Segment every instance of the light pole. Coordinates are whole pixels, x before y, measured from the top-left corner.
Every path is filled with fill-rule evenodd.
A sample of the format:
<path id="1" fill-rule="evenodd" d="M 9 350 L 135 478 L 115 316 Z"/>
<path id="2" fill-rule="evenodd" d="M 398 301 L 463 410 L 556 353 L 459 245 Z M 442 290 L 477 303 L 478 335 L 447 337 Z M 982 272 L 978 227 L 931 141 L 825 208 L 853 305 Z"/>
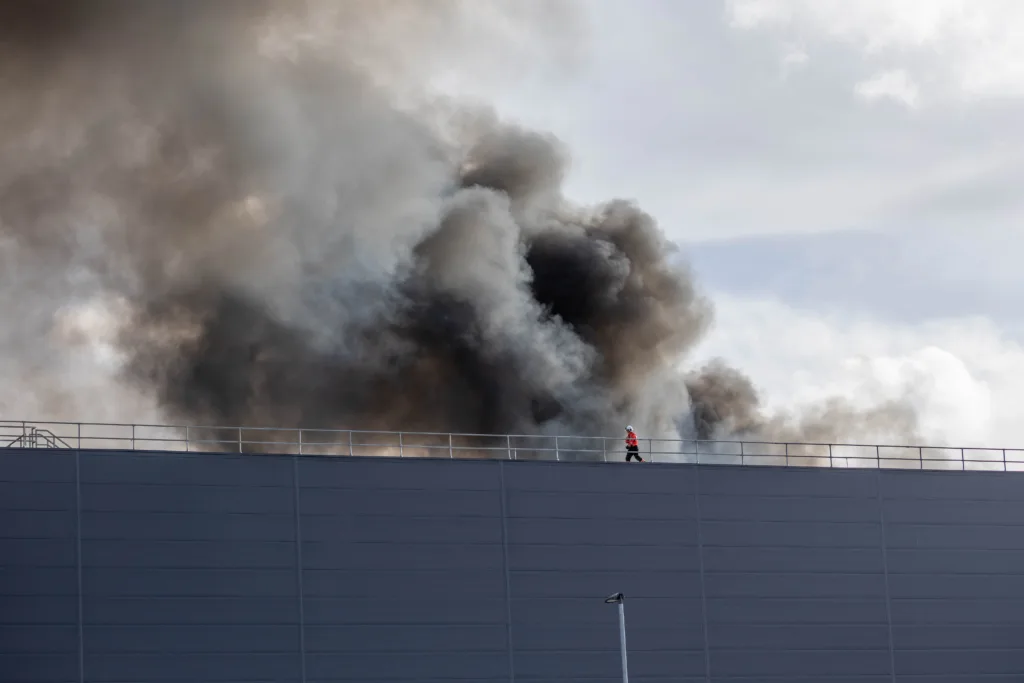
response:
<path id="1" fill-rule="evenodd" d="M 626 640 L 626 633 L 624 611 L 624 593 L 617 593 L 606 597 L 605 604 L 618 604 L 619 628 L 623 683 L 628 683 L 627 651 Z"/>

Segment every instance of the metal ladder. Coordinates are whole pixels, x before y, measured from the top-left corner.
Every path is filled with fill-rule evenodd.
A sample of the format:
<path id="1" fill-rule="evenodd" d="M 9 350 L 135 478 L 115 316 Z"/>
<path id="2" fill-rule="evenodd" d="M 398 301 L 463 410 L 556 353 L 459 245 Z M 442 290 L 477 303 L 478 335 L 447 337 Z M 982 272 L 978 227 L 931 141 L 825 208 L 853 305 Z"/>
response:
<path id="1" fill-rule="evenodd" d="M 20 434 L 1 447 L 6 448 L 39 449 L 71 448 L 72 446 L 49 430 L 27 425 L 22 425 Z M 11 435 L 7 434 L 5 438 Z"/>

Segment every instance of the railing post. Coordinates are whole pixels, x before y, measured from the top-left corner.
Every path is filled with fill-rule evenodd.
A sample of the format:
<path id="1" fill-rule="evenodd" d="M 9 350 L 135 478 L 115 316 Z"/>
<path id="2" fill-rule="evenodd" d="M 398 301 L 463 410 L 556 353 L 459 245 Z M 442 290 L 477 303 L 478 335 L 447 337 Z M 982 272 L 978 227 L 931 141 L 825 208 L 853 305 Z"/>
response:
<path id="1" fill-rule="evenodd" d="M 453 438 L 452 433 L 448 432 L 449 442 L 449 451 L 450 459 L 454 459 L 453 446 Z"/>
<path id="2" fill-rule="evenodd" d="M 554 438 L 555 451 L 556 457 L 556 462 L 560 461 L 559 446 L 558 438 L 557 434 Z"/>
<path id="3" fill-rule="evenodd" d="M 135 448 L 136 440 L 135 429 L 136 425 L 132 423 L 131 430 L 131 439 L 132 451 L 135 451 L 136 447 Z"/>
<path id="4" fill-rule="evenodd" d="M 790 464 L 789 457 L 789 443 L 785 443 L 787 444 L 784 444 L 785 450 L 785 460 L 787 468 Z"/>
<path id="5" fill-rule="evenodd" d="M 81 448 L 81 443 L 82 439 L 81 434 L 82 428 L 82 424 L 80 421 L 77 425 L 77 439 L 78 447 L 79 451 Z"/>
<path id="6" fill-rule="evenodd" d="M 402 432 L 399 432 L 398 435 L 399 440 L 400 458 L 404 457 L 403 434 Z"/>
<path id="7" fill-rule="evenodd" d="M 1002 456 L 1003 472 L 1007 471 L 1006 451 L 1005 447 L 1003 450 L 1002 448 Z"/>
<path id="8" fill-rule="evenodd" d="M 739 442 L 740 446 L 741 466 L 745 465 L 745 442 L 741 441 Z"/>
<path id="9" fill-rule="evenodd" d="M 238 429 L 238 452 L 242 454 L 242 429 L 240 426 Z"/>
<path id="10" fill-rule="evenodd" d="M 922 446 L 918 446 L 919 458 L 919 470 L 923 470 L 924 469 L 923 464 L 923 448 Z"/>
<path id="11" fill-rule="evenodd" d="M 966 470 L 965 454 L 965 450 L 962 446 L 960 449 L 961 463 L 962 467 L 962 471 Z"/>
<path id="12" fill-rule="evenodd" d="M 351 428 L 348 432 L 349 457 L 353 456 L 353 434 Z"/>
<path id="13" fill-rule="evenodd" d="M 507 459 L 512 460 L 511 439 L 511 435 L 506 435 L 507 447 Z"/>
<path id="14" fill-rule="evenodd" d="M 300 427 L 298 430 L 298 451 L 301 456 L 303 453 L 303 431 Z"/>
<path id="15" fill-rule="evenodd" d="M 830 468 L 834 468 L 833 456 L 833 446 L 831 443 L 828 445 L 829 459 L 829 466 Z"/>
<path id="16" fill-rule="evenodd" d="M 876 468 L 881 469 L 880 446 L 881 445 L 877 445 L 875 446 L 876 452 Z"/>
<path id="17" fill-rule="evenodd" d="M 185 430 L 185 438 L 186 452 L 190 452 L 190 443 L 189 426 L 186 425 Z"/>
<path id="18" fill-rule="evenodd" d="M 607 463 L 607 437 L 601 437 L 602 449 L 602 461 Z"/>

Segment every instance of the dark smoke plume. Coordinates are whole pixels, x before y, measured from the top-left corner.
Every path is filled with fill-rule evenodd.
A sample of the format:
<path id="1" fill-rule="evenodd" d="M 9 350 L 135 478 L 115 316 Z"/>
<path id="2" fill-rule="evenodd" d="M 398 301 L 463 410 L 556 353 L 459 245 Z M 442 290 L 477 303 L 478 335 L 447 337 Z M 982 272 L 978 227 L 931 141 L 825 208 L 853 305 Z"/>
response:
<path id="1" fill-rule="evenodd" d="M 503 123 L 487 112 L 431 99 L 418 84 L 432 60 L 448 59 L 451 45 L 486 46 L 489 36 L 459 34 L 479 5 L 452 1 L 57 0 L 0 4 L 0 254 L 4 292 L 3 368 L 9 381 L 5 413 L 31 406 L 56 418 L 137 420 L 140 413 L 197 423 L 502 433 L 616 433 L 629 421 L 649 435 L 839 436 L 859 429 L 908 436 L 914 417 L 898 405 L 863 414 L 838 403 L 793 419 L 761 415 L 756 392 L 739 372 L 718 365 L 690 377 L 677 369 L 711 324 L 711 311 L 652 218 L 627 201 L 586 208 L 571 207 L 560 194 L 569 156 L 551 137 Z M 508 21 L 547 29 L 558 43 L 574 33 L 558 3 L 502 3 Z M 117 391 L 98 392 L 93 368 L 100 363 L 117 378 Z M 83 357 L 69 350 L 85 338 L 96 348 Z"/>
<path id="2" fill-rule="evenodd" d="M 863 434 L 890 436 L 897 443 L 908 438 L 916 429 L 917 415 L 908 402 L 888 401 L 867 410 L 856 410 L 847 400 L 837 397 L 806 409 L 799 415 L 766 415 L 761 409 L 757 390 L 745 375 L 719 361 L 715 361 L 687 376 L 686 385 L 691 403 L 691 410 L 680 422 L 680 431 L 688 438 L 707 440 L 724 437 L 755 440 L 766 439 L 783 442 L 829 443 Z"/>

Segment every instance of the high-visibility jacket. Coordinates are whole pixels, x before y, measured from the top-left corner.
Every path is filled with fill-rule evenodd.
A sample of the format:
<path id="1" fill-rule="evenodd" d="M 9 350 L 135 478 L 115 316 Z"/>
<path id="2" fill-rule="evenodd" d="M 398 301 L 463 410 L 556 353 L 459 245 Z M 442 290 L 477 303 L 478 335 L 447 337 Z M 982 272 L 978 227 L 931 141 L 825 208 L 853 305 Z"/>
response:
<path id="1" fill-rule="evenodd" d="M 633 447 L 638 447 L 638 441 L 637 434 L 631 430 L 627 435 L 625 441 L 626 446 Z"/>

